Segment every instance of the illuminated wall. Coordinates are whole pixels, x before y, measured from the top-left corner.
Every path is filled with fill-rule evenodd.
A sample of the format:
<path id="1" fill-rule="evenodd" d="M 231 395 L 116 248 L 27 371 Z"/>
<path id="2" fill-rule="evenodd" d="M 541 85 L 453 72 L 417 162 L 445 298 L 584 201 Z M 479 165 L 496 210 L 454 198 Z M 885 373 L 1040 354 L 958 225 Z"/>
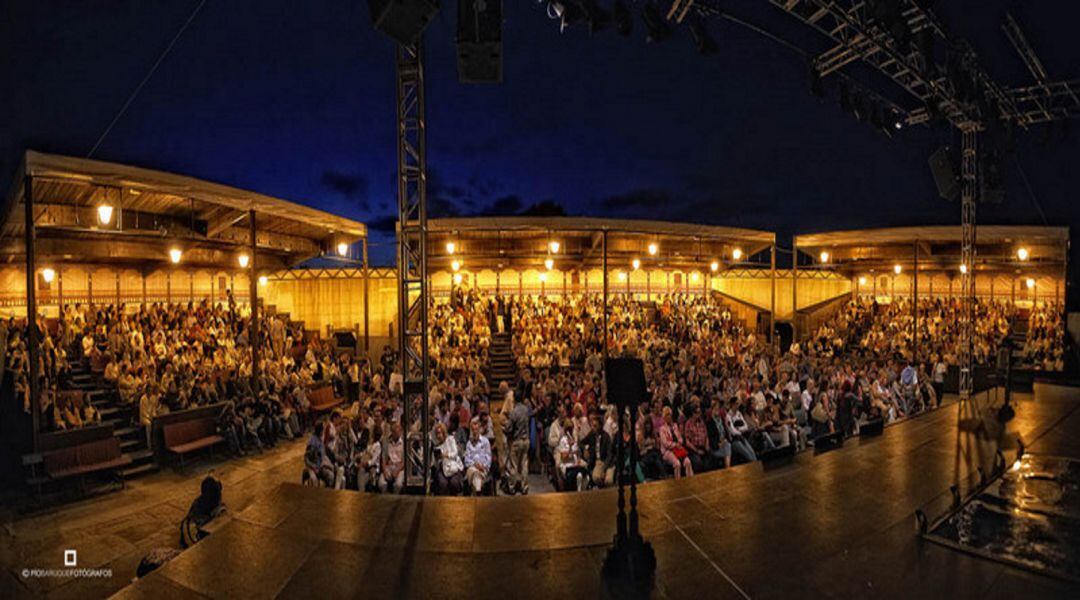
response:
<path id="1" fill-rule="evenodd" d="M 772 284 L 768 277 L 751 277 L 722 274 L 713 278 L 713 289 L 766 310 L 770 310 L 772 298 Z M 828 277 L 804 275 L 800 275 L 796 288 L 798 308 L 802 309 L 850 292 L 852 288 L 851 281 L 838 275 Z M 777 270 L 776 291 L 776 321 L 789 320 L 792 315 L 792 283 L 790 270 Z"/>

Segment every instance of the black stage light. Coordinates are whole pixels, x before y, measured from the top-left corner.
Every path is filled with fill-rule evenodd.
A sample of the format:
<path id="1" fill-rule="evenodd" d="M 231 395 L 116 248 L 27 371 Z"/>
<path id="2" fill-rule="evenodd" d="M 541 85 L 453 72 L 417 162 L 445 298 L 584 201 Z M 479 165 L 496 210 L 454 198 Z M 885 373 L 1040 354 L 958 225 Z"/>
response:
<path id="1" fill-rule="evenodd" d="M 693 17 L 689 24 L 689 31 L 699 54 L 706 55 L 714 55 L 718 50 L 718 44 L 709 32 L 704 20 L 700 17 Z"/>
<path id="2" fill-rule="evenodd" d="M 633 17 L 623 0 L 616 0 L 613 6 L 613 18 L 616 30 L 620 35 L 627 36 L 632 32 L 633 24 Z"/>
<path id="3" fill-rule="evenodd" d="M 369 6 L 373 25 L 376 30 L 390 37 L 404 46 L 415 42 L 439 9 L 438 0 L 369 0 Z"/>
<path id="4" fill-rule="evenodd" d="M 498 83 L 502 81 L 502 0 L 458 0 L 458 12 L 456 41 L 458 57 L 458 71 L 459 81 L 463 83 Z"/>
<path id="5" fill-rule="evenodd" d="M 646 28 L 646 41 L 652 43 L 660 42 L 668 38 L 671 33 L 671 29 L 663 20 L 655 3 L 649 2 L 642 7 L 642 19 Z"/>

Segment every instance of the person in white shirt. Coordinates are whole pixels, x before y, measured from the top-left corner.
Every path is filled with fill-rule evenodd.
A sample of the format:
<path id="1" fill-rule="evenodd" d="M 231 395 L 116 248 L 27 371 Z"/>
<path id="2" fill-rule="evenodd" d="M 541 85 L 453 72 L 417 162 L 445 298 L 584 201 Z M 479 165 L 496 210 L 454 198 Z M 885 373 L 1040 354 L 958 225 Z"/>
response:
<path id="1" fill-rule="evenodd" d="M 438 462 L 436 469 L 436 495 L 459 495 L 462 489 L 462 481 L 464 466 L 455 438 L 448 436 L 446 426 L 442 423 L 438 423 L 435 428 L 435 439 L 436 443 L 435 450 Z"/>
<path id="2" fill-rule="evenodd" d="M 466 444 L 464 463 L 466 471 L 466 479 L 473 493 L 477 494 L 481 493 L 485 482 L 490 476 L 490 472 L 492 456 L 490 443 L 486 437 L 482 435 L 479 422 L 475 419 L 470 423 L 470 437 Z"/>

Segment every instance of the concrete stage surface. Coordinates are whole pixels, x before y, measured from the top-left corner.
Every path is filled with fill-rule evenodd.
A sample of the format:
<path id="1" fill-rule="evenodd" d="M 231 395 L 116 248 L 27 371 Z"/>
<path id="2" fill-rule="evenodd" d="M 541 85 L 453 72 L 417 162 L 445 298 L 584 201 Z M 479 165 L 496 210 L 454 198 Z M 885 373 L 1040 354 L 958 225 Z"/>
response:
<path id="1" fill-rule="evenodd" d="M 888 427 L 880 438 L 848 441 L 843 448 L 816 456 L 805 452 L 791 465 L 767 471 L 755 465 L 643 485 L 639 490 L 642 529 L 659 559 L 655 582 L 640 595 L 665 598 L 1007 598 L 1078 597 L 1079 590 L 1071 584 L 951 550 L 918 538 L 913 511 L 929 504 L 931 516 L 948 505 L 949 486 L 958 482 L 966 490 L 980 464 L 989 467 L 999 439 L 1011 463 L 1017 435 L 1032 453 L 1080 457 L 1080 390 L 1037 384 L 1035 393 L 1017 395 L 1017 417 L 1002 431 L 993 419 L 993 394 L 955 405 Z M 599 568 L 614 533 L 615 491 L 494 498 L 432 498 L 384 496 L 282 485 L 238 513 L 226 526 L 156 572 L 119 592 L 119 598 L 501 598 L 588 598 L 622 596 L 626 590 L 606 587 Z"/>

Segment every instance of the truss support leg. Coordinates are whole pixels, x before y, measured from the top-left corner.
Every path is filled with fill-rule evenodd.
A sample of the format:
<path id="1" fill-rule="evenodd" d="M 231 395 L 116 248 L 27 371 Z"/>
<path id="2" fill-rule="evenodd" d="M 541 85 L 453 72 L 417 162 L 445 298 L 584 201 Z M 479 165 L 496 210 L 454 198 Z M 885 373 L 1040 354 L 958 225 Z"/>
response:
<path id="1" fill-rule="evenodd" d="M 428 312 L 426 180 L 424 90 L 421 41 L 410 45 L 399 45 L 396 51 L 397 96 L 398 208 L 398 300 L 399 364 L 403 380 L 403 425 L 405 440 L 405 485 L 411 492 L 426 493 L 429 484 L 428 417 Z"/>
<path id="2" fill-rule="evenodd" d="M 977 170 L 977 137 L 978 125 L 969 124 L 962 127 L 962 193 L 961 198 L 962 220 L 962 238 L 961 263 L 967 267 L 961 275 L 961 306 L 959 358 L 960 377 L 959 382 L 959 392 L 962 400 L 969 400 L 973 391 L 973 348 L 975 309 L 976 207 L 978 187 Z"/>

